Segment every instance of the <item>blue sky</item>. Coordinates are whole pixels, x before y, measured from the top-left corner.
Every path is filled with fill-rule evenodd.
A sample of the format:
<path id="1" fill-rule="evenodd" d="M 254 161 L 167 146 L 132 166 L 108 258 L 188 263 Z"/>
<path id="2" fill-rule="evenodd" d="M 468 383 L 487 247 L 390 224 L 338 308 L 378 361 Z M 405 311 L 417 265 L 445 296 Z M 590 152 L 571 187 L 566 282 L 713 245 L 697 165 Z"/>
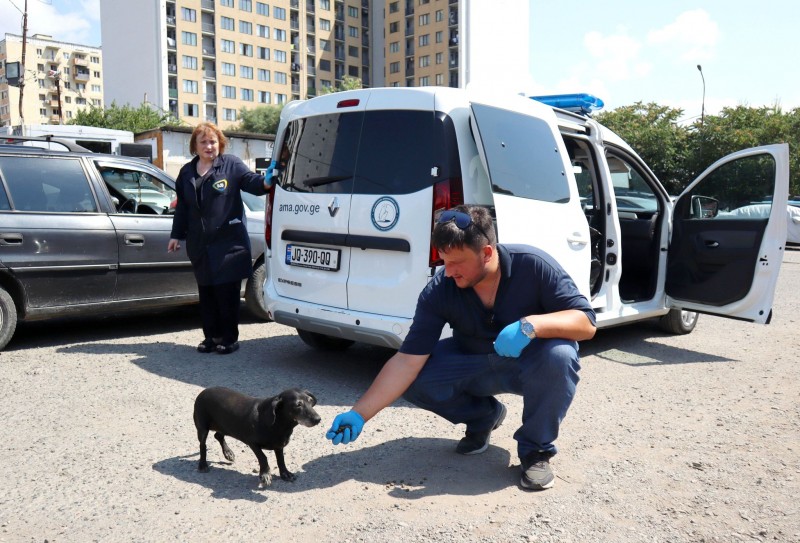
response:
<path id="1" fill-rule="evenodd" d="M 722 107 L 740 105 L 757 106 L 779 104 L 786 110 L 800 106 L 800 69 L 792 53 L 799 48 L 797 36 L 800 31 L 800 3 L 795 0 L 737 0 L 667 0 L 659 3 L 639 0 L 611 0 L 574 2 L 530 0 L 530 94 L 589 92 L 601 97 L 606 102 L 606 110 L 640 101 L 657 103 L 683 109 L 687 123 L 700 115 L 704 83 L 696 66 L 701 65 L 706 87 L 705 102 L 706 114 L 716 114 Z M 29 32 L 49 34 L 60 40 L 91 45 L 100 45 L 99 0 L 28 0 Z M 0 34 L 19 33 L 23 0 L 0 0 Z"/>

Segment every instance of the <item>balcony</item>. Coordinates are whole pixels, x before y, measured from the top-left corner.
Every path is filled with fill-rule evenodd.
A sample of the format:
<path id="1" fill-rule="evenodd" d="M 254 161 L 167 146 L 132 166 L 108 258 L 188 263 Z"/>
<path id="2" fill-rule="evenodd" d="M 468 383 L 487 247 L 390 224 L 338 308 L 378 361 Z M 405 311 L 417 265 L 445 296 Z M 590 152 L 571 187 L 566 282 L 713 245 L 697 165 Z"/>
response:
<path id="1" fill-rule="evenodd" d="M 291 0 L 290 4 L 290 8 L 293 9 L 299 9 L 299 0 Z"/>
<path id="2" fill-rule="evenodd" d="M 82 72 L 77 72 L 73 74 L 73 80 L 78 81 L 84 82 L 89 80 L 90 78 L 90 72 L 86 71 L 85 72 L 81 71 Z"/>
<path id="3" fill-rule="evenodd" d="M 217 101 L 217 95 L 212 93 L 208 93 L 204 94 L 204 102 L 209 103 L 216 103 Z"/>
<path id="4" fill-rule="evenodd" d="M 176 64 L 169 64 L 168 67 L 168 72 L 171 74 L 176 74 L 178 70 Z"/>
<path id="5" fill-rule="evenodd" d="M 176 17 L 173 15 L 167 15 L 166 20 L 166 24 L 169 26 L 175 26 L 176 24 Z"/>
<path id="6" fill-rule="evenodd" d="M 204 58 L 205 57 L 214 57 L 215 55 L 215 48 L 211 46 L 204 46 L 202 50 Z"/>
<path id="7" fill-rule="evenodd" d="M 202 22 L 202 32 L 205 33 L 214 34 L 215 32 L 215 24 L 213 23 L 208 23 L 204 22 L 203 24 Z"/>
<path id="8" fill-rule="evenodd" d="M 72 61 L 74 66 L 85 67 L 89 68 L 89 62 L 86 58 L 82 58 L 77 56 L 73 56 Z"/>
<path id="9" fill-rule="evenodd" d="M 176 42 L 175 38 L 167 36 L 166 40 L 167 44 L 167 48 L 170 50 L 175 50 L 176 46 Z"/>
<path id="10" fill-rule="evenodd" d="M 407 25 L 405 29 L 405 36 L 410 36 L 414 35 L 414 29 L 413 25 Z"/>
<path id="11" fill-rule="evenodd" d="M 312 15 L 315 11 L 314 0 L 307 0 L 306 5 L 306 12 Z"/>
<path id="12" fill-rule="evenodd" d="M 299 30 L 299 21 L 295 19 L 294 19 L 290 21 L 290 26 L 292 30 Z"/>
<path id="13" fill-rule="evenodd" d="M 177 99 L 178 95 L 178 89 L 176 88 L 171 88 L 169 89 L 168 90 L 168 94 L 169 98 L 176 99 Z"/>
<path id="14" fill-rule="evenodd" d="M 307 95 L 309 98 L 317 95 L 317 91 L 315 87 L 308 87 L 307 91 Z"/>
<path id="15" fill-rule="evenodd" d="M 216 79 L 216 71 L 207 69 L 208 70 L 204 70 L 203 75 L 204 79 L 208 79 L 212 80 Z"/>
<path id="16" fill-rule="evenodd" d="M 296 94 L 299 94 L 300 89 L 300 85 L 298 84 L 292 84 L 291 87 L 292 92 Z"/>
<path id="17" fill-rule="evenodd" d="M 214 1 L 212 0 L 202 0 L 201 4 L 201 8 L 202 10 L 213 11 L 215 10 Z"/>

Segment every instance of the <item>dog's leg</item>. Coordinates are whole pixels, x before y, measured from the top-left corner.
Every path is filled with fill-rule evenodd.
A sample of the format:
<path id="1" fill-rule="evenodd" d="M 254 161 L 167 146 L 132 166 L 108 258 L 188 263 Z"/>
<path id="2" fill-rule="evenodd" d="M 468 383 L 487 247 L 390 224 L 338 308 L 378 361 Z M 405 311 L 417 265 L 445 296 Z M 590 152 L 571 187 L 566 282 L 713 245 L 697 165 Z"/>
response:
<path id="1" fill-rule="evenodd" d="M 296 480 L 296 475 L 292 473 L 287 469 L 284 458 L 283 448 L 277 448 L 274 450 L 279 470 L 280 476 L 282 480 L 288 481 L 292 482 Z"/>
<path id="2" fill-rule="evenodd" d="M 221 445 L 223 454 L 226 459 L 231 462 L 235 461 L 235 456 L 232 450 L 228 446 L 225 440 L 225 435 L 220 432 L 216 432 L 214 436 L 218 441 Z"/>
<path id="3" fill-rule="evenodd" d="M 198 465 L 198 472 L 208 472 L 209 468 L 206 457 L 207 451 L 206 441 L 208 433 L 208 429 L 203 429 L 198 425 L 197 429 L 200 448 L 200 457 Z"/>
<path id="4" fill-rule="evenodd" d="M 263 488 L 265 486 L 270 486 L 272 482 L 272 477 L 266 456 L 262 450 L 258 447 L 253 445 L 249 445 L 251 449 L 257 457 L 259 464 L 259 482 L 260 480 L 259 488 Z"/>

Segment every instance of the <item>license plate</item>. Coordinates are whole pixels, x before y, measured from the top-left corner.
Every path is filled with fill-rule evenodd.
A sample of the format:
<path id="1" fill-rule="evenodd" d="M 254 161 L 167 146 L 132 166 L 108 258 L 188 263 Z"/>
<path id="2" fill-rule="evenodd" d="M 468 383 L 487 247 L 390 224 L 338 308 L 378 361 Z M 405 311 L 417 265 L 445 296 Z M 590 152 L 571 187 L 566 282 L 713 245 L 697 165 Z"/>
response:
<path id="1" fill-rule="evenodd" d="M 330 249 L 315 247 L 311 247 L 293 244 L 288 244 L 286 250 L 285 261 L 287 265 L 309 268 L 328 271 L 338 271 L 341 251 L 337 249 Z"/>

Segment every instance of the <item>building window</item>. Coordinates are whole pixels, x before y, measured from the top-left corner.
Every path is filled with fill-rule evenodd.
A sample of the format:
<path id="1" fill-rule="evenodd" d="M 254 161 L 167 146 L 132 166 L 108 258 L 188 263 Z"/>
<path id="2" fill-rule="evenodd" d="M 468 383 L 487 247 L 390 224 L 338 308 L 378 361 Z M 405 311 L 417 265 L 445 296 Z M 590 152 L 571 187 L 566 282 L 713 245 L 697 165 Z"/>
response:
<path id="1" fill-rule="evenodd" d="M 419 45 L 420 47 L 429 45 L 429 34 L 419 35 Z"/>
<path id="2" fill-rule="evenodd" d="M 331 27 L 331 23 L 330 20 L 325 19 L 321 19 L 319 20 L 320 30 L 323 31 L 330 31 Z"/>
<path id="3" fill-rule="evenodd" d="M 221 51 L 227 53 L 235 53 L 235 42 L 231 40 L 228 40 L 222 39 L 220 43 L 221 43 Z"/>
<path id="4" fill-rule="evenodd" d="M 95 84 L 91 85 L 91 91 L 95 93 L 99 93 L 102 92 L 101 86 L 99 85 L 98 85 Z"/>
<path id="5" fill-rule="evenodd" d="M 320 0 L 320 9 L 328 11 L 330 11 L 330 0 Z"/>
<path id="6" fill-rule="evenodd" d="M 352 26 L 348 26 L 348 32 L 350 37 L 358 38 L 359 36 L 359 29 L 356 27 Z"/>
<path id="7" fill-rule="evenodd" d="M 321 85 L 321 87 L 324 89 L 332 89 L 332 82 L 329 80 L 322 79 L 321 81 L 320 79 Z"/>
<path id="8" fill-rule="evenodd" d="M 267 91 L 258 91 L 258 102 L 260 103 L 269 104 L 271 99 L 271 93 Z"/>
<path id="9" fill-rule="evenodd" d="M 443 10 L 437 10 L 435 13 L 435 21 L 438 22 L 443 21 Z"/>
<path id="10" fill-rule="evenodd" d="M 394 33 L 398 32 L 398 28 L 399 26 L 398 22 L 391 22 L 389 26 L 389 31 L 390 33 Z"/>
<path id="11" fill-rule="evenodd" d="M 359 57 L 359 48 L 356 46 L 349 46 L 348 49 L 348 55 L 352 57 L 357 58 Z"/>
<path id="12" fill-rule="evenodd" d="M 97 107 L 101 106 L 101 100 L 99 99 L 92 99 L 92 105 Z"/>
<path id="13" fill-rule="evenodd" d="M 251 22 L 243 21 L 239 21 L 239 32 L 243 34 L 252 35 L 253 31 L 252 24 Z"/>
<path id="14" fill-rule="evenodd" d="M 47 108 L 40 108 L 40 116 L 45 117 L 47 116 Z"/>
<path id="15" fill-rule="evenodd" d="M 359 17 L 359 12 L 358 8 L 353 6 L 349 6 L 348 9 L 348 14 L 350 17 L 357 18 Z"/>
<path id="16" fill-rule="evenodd" d="M 250 57 L 254 56 L 253 55 L 253 46 L 249 44 L 244 43 L 240 43 L 239 51 L 240 55 Z"/>
<path id="17" fill-rule="evenodd" d="M 197 117 L 199 114 L 199 109 L 198 105 L 194 104 L 184 103 L 184 116 L 189 117 Z"/>
<path id="18" fill-rule="evenodd" d="M 331 65 L 330 60 L 321 59 L 319 63 L 319 67 L 320 71 L 325 71 L 330 72 L 331 70 Z"/>
<path id="19" fill-rule="evenodd" d="M 390 73 L 399 73 L 400 71 L 400 62 L 394 62 L 390 63 Z"/>
<path id="20" fill-rule="evenodd" d="M 275 19 L 282 20 L 286 20 L 286 10 L 285 8 L 273 7 L 273 16 Z"/>
<path id="21" fill-rule="evenodd" d="M 284 94 L 276 94 L 275 97 L 275 101 L 277 105 L 285 104 L 287 100 L 287 96 Z"/>
<path id="22" fill-rule="evenodd" d="M 232 18 L 221 16 L 220 21 L 220 29 L 225 30 L 233 31 L 235 28 L 235 20 Z"/>
<path id="23" fill-rule="evenodd" d="M 270 28 L 269 26 L 261 25 L 257 25 L 257 36 L 265 38 L 269 38 L 270 34 Z"/>
<path id="24" fill-rule="evenodd" d="M 267 16 L 269 16 L 269 5 L 262 2 L 256 2 L 256 13 L 260 15 Z"/>
<path id="25" fill-rule="evenodd" d="M 399 42 L 391 42 L 389 48 L 389 52 L 392 53 L 397 53 L 400 51 Z"/>
<path id="26" fill-rule="evenodd" d="M 244 78 L 245 79 L 253 79 L 253 68 L 248 66 L 240 66 L 240 77 Z"/>
<path id="27" fill-rule="evenodd" d="M 352 77 L 359 77 L 359 70 L 358 66 L 348 66 L 348 75 Z"/>
<path id="28" fill-rule="evenodd" d="M 429 86 L 429 76 L 419 77 L 419 86 Z"/>
<path id="29" fill-rule="evenodd" d="M 239 9 L 246 12 L 252 12 L 252 0 L 239 0 Z"/>
<path id="30" fill-rule="evenodd" d="M 287 82 L 287 74 L 283 72 L 275 72 L 274 75 L 274 82 L 277 84 L 285 85 Z"/>
<path id="31" fill-rule="evenodd" d="M 222 62 L 221 65 L 221 71 L 223 75 L 230 76 L 235 76 L 235 64 L 226 62 Z"/>
<path id="32" fill-rule="evenodd" d="M 424 26 L 429 24 L 429 14 L 423 14 L 419 16 L 419 26 Z"/>
<path id="33" fill-rule="evenodd" d="M 183 80 L 183 91 L 187 93 L 198 94 L 198 85 L 197 81 L 189 80 Z"/>
<path id="34" fill-rule="evenodd" d="M 435 42 L 438 43 L 442 43 L 443 41 L 443 31 L 437 31 L 435 34 Z"/>
<path id="35" fill-rule="evenodd" d="M 443 53 L 439 52 L 440 53 L 436 53 L 435 59 L 435 63 L 438 65 L 442 64 L 443 62 Z"/>
<path id="36" fill-rule="evenodd" d="M 435 79 L 437 87 L 438 86 L 442 86 L 444 83 L 444 75 L 442 74 L 436 74 Z"/>
<path id="37" fill-rule="evenodd" d="M 269 70 L 265 69 L 258 69 L 258 80 L 261 81 L 266 82 L 270 82 L 271 80 L 271 75 Z"/>
<path id="38" fill-rule="evenodd" d="M 319 46 L 320 50 L 325 51 L 329 51 L 331 50 L 330 41 L 328 40 L 320 39 L 319 42 Z"/>
<path id="39" fill-rule="evenodd" d="M 225 98 L 235 99 L 236 97 L 236 88 L 235 86 L 223 85 L 222 88 L 222 96 Z"/>
<path id="40" fill-rule="evenodd" d="M 422 67 L 426 67 L 430 65 L 430 57 L 429 55 L 426 55 L 419 57 L 419 66 Z"/>
<path id="41" fill-rule="evenodd" d="M 278 50 L 274 50 L 274 61 L 282 63 L 286 63 L 287 56 L 285 51 Z"/>
<path id="42" fill-rule="evenodd" d="M 196 22 L 196 10 L 194 9 L 183 7 L 181 10 L 182 20 L 190 22 Z"/>
<path id="43" fill-rule="evenodd" d="M 237 113 L 235 109 L 229 108 L 223 108 L 223 120 L 228 121 L 236 121 L 236 115 Z"/>
<path id="44" fill-rule="evenodd" d="M 198 66 L 197 57 L 182 55 L 182 67 L 188 69 L 197 70 Z"/>
<path id="45" fill-rule="evenodd" d="M 280 41 L 285 42 L 286 40 L 286 31 L 282 29 L 275 28 L 274 31 L 274 38 L 276 41 Z"/>
<path id="46" fill-rule="evenodd" d="M 182 44 L 186 45 L 195 46 L 197 45 L 197 34 L 195 33 L 183 31 L 182 34 Z"/>
<path id="47" fill-rule="evenodd" d="M 389 13 L 397 13 L 399 10 L 399 3 L 398 1 L 394 1 L 389 4 Z"/>
<path id="48" fill-rule="evenodd" d="M 257 58 L 263 60 L 270 60 L 270 49 L 265 47 L 259 47 L 261 46 L 257 47 Z"/>
<path id="49" fill-rule="evenodd" d="M 92 63 L 99 64 L 100 62 L 100 58 L 96 56 L 93 56 L 89 58 Z M 68 53 L 65 53 L 65 55 L 68 55 Z"/>
<path id="50" fill-rule="evenodd" d="M 219 0 L 220 5 L 224 7 L 234 7 L 234 0 Z"/>
<path id="51" fill-rule="evenodd" d="M 254 93 L 252 89 L 241 88 L 241 100 L 246 101 L 250 101 L 251 103 L 254 99 Z"/>
<path id="52" fill-rule="evenodd" d="M 86 105 L 87 103 L 86 99 L 81 97 L 77 97 L 75 103 L 78 105 Z"/>

